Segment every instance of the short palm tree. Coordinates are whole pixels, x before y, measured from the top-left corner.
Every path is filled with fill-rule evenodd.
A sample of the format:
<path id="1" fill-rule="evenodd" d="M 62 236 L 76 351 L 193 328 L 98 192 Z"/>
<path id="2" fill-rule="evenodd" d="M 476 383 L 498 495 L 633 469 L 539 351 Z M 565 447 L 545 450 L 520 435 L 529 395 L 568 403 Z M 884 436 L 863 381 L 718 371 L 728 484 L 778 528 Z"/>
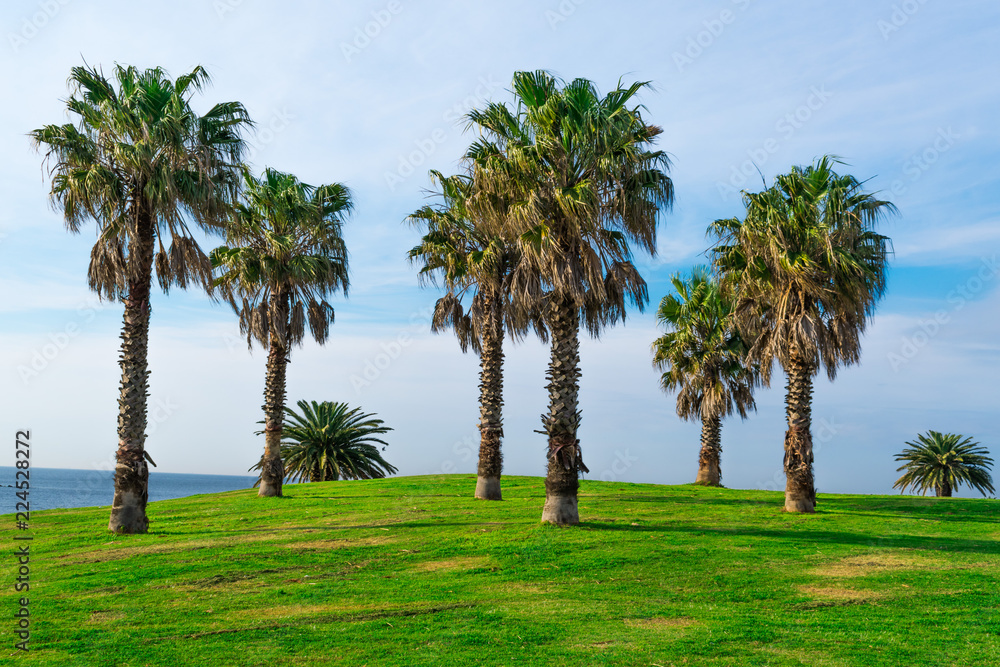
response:
<path id="1" fill-rule="evenodd" d="M 602 97 L 592 82 L 581 78 L 565 84 L 546 72 L 517 72 L 513 78 L 514 108 L 496 102 L 469 113 L 468 119 L 483 135 L 468 150 L 466 160 L 475 165 L 476 188 L 486 197 L 498 197 L 510 203 L 492 216 L 504 230 L 501 235 L 516 239 L 521 257 L 511 281 L 512 289 L 528 298 L 545 292 L 544 316 L 551 338 L 551 356 L 548 371 L 549 410 L 542 418 L 544 434 L 548 437 L 546 500 L 541 520 L 562 525 L 578 523 L 577 493 L 579 471 L 585 471 L 577 433 L 580 422 L 578 403 L 580 369 L 579 332 L 581 317 L 592 336 L 597 336 L 605 327 L 624 317 L 628 301 L 641 309 L 648 300 L 646 284 L 631 261 L 630 242 L 655 254 L 656 225 L 661 209 L 672 203 L 673 191 L 666 154 L 649 148 L 661 129 L 647 124 L 633 98 L 646 84 L 621 85 Z"/>
<path id="2" fill-rule="evenodd" d="M 666 392 L 677 391 L 677 415 L 685 419 L 700 420 L 702 424 L 701 446 L 696 485 L 721 486 L 721 420 L 736 411 L 744 418 L 755 406 L 753 393 L 756 377 L 753 367 L 746 364 L 745 356 L 747 349 L 732 320 L 732 304 L 705 267 L 696 267 L 687 280 L 676 274 L 670 279 L 677 294 L 669 294 L 661 300 L 657 315 L 659 322 L 668 331 L 653 343 L 654 365 L 662 371 L 661 386 Z"/>
<path id="3" fill-rule="evenodd" d="M 397 472 L 396 468 L 383 459 L 378 445 L 384 450 L 388 443 L 377 437 L 393 430 L 371 414 L 362 413 L 360 408 L 351 408 L 345 403 L 307 401 L 297 402 L 301 415 L 290 408 L 285 408 L 286 414 L 281 447 L 285 475 L 292 481 L 320 482 L 341 480 L 378 479 Z M 263 469 L 264 457 L 253 469 Z"/>
<path id="4" fill-rule="evenodd" d="M 243 106 L 236 102 L 217 104 L 202 116 L 192 109 L 191 98 L 209 83 L 209 76 L 201 66 L 173 80 L 160 67 L 146 70 L 116 64 L 112 82 L 100 70 L 78 66 L 71 70 L 67 109 L 78 124 L 48 125 L 29 133 L 37 149 L 44 146 L 46 161 L 51 164 L 53 205 L 62 210 L 68 229 L 76 234 L 89 218 L 97 223 L 98 239 L 92 250 L 88 274 L 89 286 L 103 298 L 124 302 L 120 360 L 121 371 L 115 489 L 108 529 L 118 533 L 146 533 L 149 455 L 145 449 L 148 384 L 147 366 L 151 285 L 154 268 L 160 287 L 166 292 L 172 284 L 184 288 L 191 280 L 210 286 L 211 265 L 191 234 L 191 222 L 207 231 L 218 231 L 236 195 L 239 178 L 238 167 L 245 149 L 242 133 L 252 124 Z"/>
<path id="5" fill-rule="evenodd" d="M 986 495 L 995 493 L 990 472 L 994 460 L 988 456 L 988 450 L 964 436 L 955 434 L 944 434 L 932 430 L 917 436 L 916 442 L 906 442 L 910 447 L 895 456 L 896 461 L 905 462 L 896 472 L 906 471 L 893 485 L 903 493 L 910 489 L 918 491 L 923 495 L 933 488 L 937 497 L 951 497 L 953 491 L 964 483 Z"/>
<path id="6" fill-rule="evenodd" d="M 340 289 L 346 295 L 349 287 L 348 254 L 342 235 L 342 223 L 353 207 L 349 188 L 337 183 L 315 187 L 302 183 L 293 175 L 267 168 L 259 179 L 244 168 L 244 191 L 226 230 L 227 244 L 211 252 L 211 264 L 218 272 L 215 284 L 239 316 L 240 328 L 250 344 L 255 340 L 268 349 L 264 396 L 265 449 L 259 496 L 280 496 L 283 476 L 280 446 L 286 394 L 286 368 L 291 348 L 303 342 L 307 323 L 313 339 L 322 344 L 327 340 L 335 309 L 325 300 Z"/>
<path id="7" fill-rule="evenodd" d="M 421 279 L 434 282 L 440 278 L 448 292 L 436 302 L 432 330 L 453 329 L 464 353 L 470 346 L 480 355 L 480 441 L 477 482 L 474 496 L 479 499 L 502 500 L 500 477 L 502 472 L 503 340 L 507 331 L 514 340 L 523 337 L 530 322 L 544 339 L 545 331 L 537 310 L 512 301 L 515 294 L 510 285 L 511 273 L 519 260 L 516 245 L 500 236 L 490 235 L 476 219 L 468 204 L 472 191 L 472 178 L 467 175 L 444 176 L 433 170 L 430 175 L 439 188 L 440 204 L 421 208 L 410 216 L 409 221 L 425 231 L 420 243 L 408 252 L 410 261 L 421 264 Z M 467 311 L 462 303 L 467 295 L 470 302 Z"/>
<path id="8" fill-rule="evenodd" d="M 762 193 L 743 193 L 746 217 L 715 221 L 710 229 L 720 240 L 713 253 L 725 288 L 733 292 L 737 324 L 746 340 L 752 341 L 748 357 L 751 363 L 759 364 L 764 383 L 768 383 L 774 361 L 780 363 L 788 378 L 786 401 L 787 429 L 784 443 L 786 484 L 785 510 L 793 512 L 814 512 L 815 504 L 811 426 L 812 379 L 822 365 L 832 381 L 839 367 L 856 363 L 860 360 L 860 338 L 885 289 L 890 240 L 874 231 L 876 224 L 896 210 L 892 204 L 864 191 L 863 181 L 834 172 L 837 159 L 827 156 L 806 167 L 795 167 Z"/>

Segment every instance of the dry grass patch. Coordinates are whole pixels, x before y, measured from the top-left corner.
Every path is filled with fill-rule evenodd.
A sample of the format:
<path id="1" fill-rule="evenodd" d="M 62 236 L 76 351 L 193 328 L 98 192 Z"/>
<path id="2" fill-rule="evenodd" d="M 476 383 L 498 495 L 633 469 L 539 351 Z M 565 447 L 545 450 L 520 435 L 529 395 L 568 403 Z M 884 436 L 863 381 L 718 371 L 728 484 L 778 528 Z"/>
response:
<path id="1" fill-rule="evenodd" d="M 452 571 L 465 570 L 488 566 L 489 558 L 476 556 L 474 557 L 458 557 L 450 559 L 438 560 L 421 563 L 413 568 L 415 571 L 426 572 Z"/>
<path id="2" fill-rule="evenodd" d="M 285 546 L 288 548 L 297 551 L 311 551 L 322 550 L 322 551 L 361 546 L 374 546 L 383 545 L 396 540 L 387 536 L 378 536 L 378 537 L 344 539 L 319 540 L 306 542 L 296 542 Z"/>
<path id="3" fill-rule="evenodd" d="M 217 543 L 210 541 L 200 541 L 198 542 L 177 542 L 166 544 L 151 544 L 140 546 L 119 546 L 119 543 L 109 543 L 97 550 L 89 550 L 76 552 L 64 562 L 67 564 L 82 563 L 80 564 L 108 562 L 125 559 L 137 556 L 152 554 L 162 554 L 192 552 L 213 546 Z"/>
<path id="4" fill-rule="evenodd" d="M 865 590 L 858 590 L 832 586 L 828 587 L 806 586 L 800 586 L 799 590 L 812 597 L 826 600 L 847 601 L 866 601 L 885 597 L 885 592 Z"/>
<path id="5" fill-rule="evenodd" d="M 632 619 L 628 618 L 624 619 L 625 626 L 644 629 L 661 629 L 665 628 L 682 629 L 701 624 L 696 620 L 689 617 L 654 617 L 646 619 Z"/>
<path id="6" fill-rule="evenodd" d="M 267 620 L 295 618 L 313 616 L 319 616 L 338 613 L 370 611 L 373 607 L 358 605 L 318 604 L 309 605 L 297 604 L 277 607 L 268 607 L 266 615 Z M 262 614 L 260 608 L 249 608 L 247 609 L 232 610 L 226 613 L 226 617 L 231 620 L 244 619 L 251 619 L 258 620 L 262 618 Z"/>
<path id="7" fill-rule="evenodd" d="M 509 582 L 498 585 L 486 587 L 487 589 L 497 591 L 520 594 L 533 595 L 547 595 L 556 591 L 553 587 L 522 583 L 512 582 Z"/>
<path id="8" fill-rule="evenodd" d="M 90 617 L 88 620 L 89 623 L 98 624 L 104 624 L 122 620 L 126 618 L 126 613 L 108 610 L 92 611 Z"/>
<path id="9" fill-rule="evenodd" d="M 811 573 L 826 577 L 843 577 L 848 578 L 865 576 L 895 570 L 940 569 L 945 562 L 943 559 L 937 559 L 907 554 L 887 554 L 880 553 L 849 557 L 814 569 Z"/>
<path id="10" fill-rule="evenodd" d="M 192 541 L 173 541 L 165 543 L 153 543 L 134 545 L 125 540 L 107 543 L 96 549 L 89 549 L 56 556 L 57 559 L 65 559 L 65 564 L 82 564 L 108 562 L 146 555 L 177 554 L 212 548 L 226 547 L 246 543 L 266 542 L 273 545 L 281 532 L 274 530 L 260 533 L 236 533 L 215 538 Z"/>

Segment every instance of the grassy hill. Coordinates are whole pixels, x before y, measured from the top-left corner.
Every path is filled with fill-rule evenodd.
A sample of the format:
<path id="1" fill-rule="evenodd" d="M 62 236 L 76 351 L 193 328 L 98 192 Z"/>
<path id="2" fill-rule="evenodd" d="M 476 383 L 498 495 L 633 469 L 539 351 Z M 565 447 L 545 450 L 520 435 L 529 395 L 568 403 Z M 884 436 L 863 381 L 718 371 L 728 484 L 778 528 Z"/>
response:
<path id="1" fill-rule="evenodd" d="M 27 665 L 702 665 L 1000 665 L 1000 505 L 999 501 L 872 496 L 821 496 L 816 516 L 784 515 L 780 493 L 583 481 L 580 501 L 581 527 L 561 529 L 538 524 L 544 491 L 542 478 L 507 477 L 503 503 L 473 501 L 474 476 L 456 475 L 288 486 L 286 498 L 260 499 L 248 490 L 151 503 L 151 534 L 119 538 L 106 533 L 107 508 L 50 511 L 32 514 L 31 652 L 13 651 L 15 556 L 1 558 L 0 663 Z M 13 516 L 3 516 L 4 545 L 12 545 Z"/>

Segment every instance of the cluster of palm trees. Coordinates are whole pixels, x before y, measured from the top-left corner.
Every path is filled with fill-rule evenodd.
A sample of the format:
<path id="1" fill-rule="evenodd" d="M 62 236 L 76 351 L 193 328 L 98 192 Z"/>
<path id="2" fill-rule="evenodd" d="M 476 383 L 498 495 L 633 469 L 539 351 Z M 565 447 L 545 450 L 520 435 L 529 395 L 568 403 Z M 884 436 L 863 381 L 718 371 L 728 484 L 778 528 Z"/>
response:
<path id="1" fill-rule="evenodd" d="M 657 315 L 668 331 L 654 343 L 654 363 L 665 371 L 661 383 L 665 390 L 678 390 L 677 411 L 681 417 L 701 419 L 703 426 L 698 482 L 719 485 L 719 420 L 736 409 L 744 419 L 753 407 L 753 387 L 769 382 L 776 361 L 787 376 L 786 406 L 787 428 L 784 441 L 785 509 L 792 512 L 813 512 L 815 507 L 811 421 L 812 379 L 822 366 L 832 381 L 839 367 L 859 362 L 861 337 L 885 289 L 890 240 L 874 230 L 879 222 L 897 212 L 893 205 L 864 190 L 864 183 L 851 176 L 836 173 L 837 159 L 827 156 L 806 167 L 796 167 L 759 193 L 744 192 L 745 216 L 712 222 L 708 232 L 718 241 L 712 249 L 714 276 L 700 268 L 689 278 L 673 277 L 676 294 L 664 297 Z"/>
<path id="2" fill-rule="evenodd" d="M 196 282 L 236 311 L 243 335 L 268 349 L 264 412 L 265 448 L 260 467 L 260 496 L 282 495 L 282 431 L 299 429 L 314 448 L 300 451 L 291 469 L 300 478 L 378 477 L 396 471 L 376 454 L 383 423 L 342 404 L 300 402 L 303 418 L 285 409 L 285 369 L 291 349 L 309 335 L 322 345 L 335 318 L 329 296 L 349 289 L 348 258 L 341 227 L 354 206 L 351 191 L 339 182 L 313 187 L 273 168 L 256 177 L 243 162 L 252 121 L 240 102 L 220 103 L 198 116 L 189 102 L 210 80 L 201 66 L 172 81 L 163 70 L 115 66 L 113 80 L 94 67 L 73 68 L 67 109 L 78 122 L 41 127 L 30 135 L 52 169 L 51 197 L 74 233 L 90 218 L 99 226 L 88 272 L 89 285 L 103 297 L 124 302 L 115 494 L 108 528 L 121 533 L 145 533 L 149 454 L 145 451 L 148 334 L 153 273 L 163 290 Z M 648 302 L 647 285 L 632 261 L 632 247 L 655 254 L 657 221 L 674 199 L 668 156 L 652 146 L 662 129 L 647 122 L 634 98 L 647 83 L 622 84 L 603 96 L 586 78 L 565 82 L 543 71 L 514 73 L 511 104 L 491 103 L 466 115 L 477 133 L 456 176 L 430 172 L 439 200 L 408 217 L 423 233 L 408 258 L 421 266 L 421 277 L 446 289 L 436 304 L 432 329 L 454 329 L 462 348 L 480 354 L 480 450 L 476 498 L 500 500 L 504 339 L 535 334 L 550 345 L 547 410 L 540 418 L 548 443 L 544 522 L 578 524 L 577 488 L 580 472 L 586 472 L 579 432 L 580 325 L 594 336 Z M 735 411 L 745 418 L 754 406 L 753 389 L 769 382 L 776 361 L 787 377 L 786 510 L 810 513 L 815 505 L 810 421 L 812 378 L 822 366 L 832 380 L 840 366 L 859 361 L 861 335 L 884 291 L 889 243 L 874 227 L 895 208 L 864 190 L 862 181 L 835 172 L 836 159 L 825 157 L 807 167 L 793 169 L 760 193 L 744 192 L 745 216 L 711 223 L 713 266 L 672 278 L 677 294 L 664 297 L 657 315 L 668 331 L 654 343 L 654 363 L 663 370 L 662 388 L 678 391 L 677 414 L 703 422 L 698 483 L 721 484 L 720 420 Z M 365 428 L 366 439 L 344 469 L 322 457 L 336 439 L 310 422 Z M 191 224 L 226 241 L 207 255 L 192 236 Z"/>
<path id="3" fill-rule="evenodd" d="M 634 98 L 647 84 L 634 83 L 601 95 L 592 82 L 581 78 L 566 83 L 543 71 L 515 73 L 512 84 L 513 104 L 491 103 L 466 115 L 470 125 L 480 134 L 465 153 L 462 173 L 447 177 L 432 171 L 441 202 L 417 210 L 409 219 L 425 231 L 420 244 L 410 251 L 410 260 L 422 264 L 421 275 L 442 282 L 447 292 L 435 305 L 434 329 L 453 328 L 463 348 L 472 347 L 480 352 L 481 439 L 476 498 L 500 500 L 502 417 L 502 342 L 505 335 L 517 340 L 532 329 L 552 346 L 547 373 L 549 402 L 540 432 L 548 437 L 546 491 L 542 521 L 563 525 L 579 523 L 577 496 L 579 473 L 587 471 L 577 433 L 581 418 L 578 403 L 580 369 L 579 334 L 581 323 L 595 337 L 607 326 L 625 318 L 629 302 L 641 310 L 648 300 L 646 283 L 632 262 L 632 244 L 655 254 L 657 218 L 674 200 L 667 155 L 651 146 L 662 129 L 646 122 Z"/>
<path id="4" fill-rule="evenodd" d="M 340 230 L 353 205 L 350 190 L 338 183 L 313 187 L 288 174 L 268 169 L 258 179 L 242 163 L 247 147 L 244 134 L 254 125 L 240 102 L 218 103 L 202 116 L 194 112 L 189 101 L 210 82 L 201 66 L 173 80 L 160 68 L 144 69 L 115 65 L 113 80 L 94 67 L 72 68 L 67 110 L 78 122 L 45 126 L 30 133 L 36 147 L 44 150 L 52 175 L 51 196 L 71 232 L 76 232 L 90 218 L 98 225 L 98 239 L 93 249 L 88 274 L 90 287 L 103 297 L 124 302 L 120 363 L 121 372 L 114 497 L 108 529 L 122 534 L 147 532 L 148 465 L 152 460 L 145 451 L 148 383 L 147 354 L 153 272 L 163 290 L 195 282 L 234 307 L 249 345 L 255 340 L 268 348 L 265 390 L 265 449 L 260 496 L 280 496 L 284 469 L 280 451 L 285 399 L 285 368 L 291 348 L 301 343 L 307 330 L 321 344 L 326 338 L 335 313 L 326 298 L 349 287 L 347 251 Z M 190 221 L 209 234 L 225 236 L 225 244 L 206 256 L 191 234 Z"/>

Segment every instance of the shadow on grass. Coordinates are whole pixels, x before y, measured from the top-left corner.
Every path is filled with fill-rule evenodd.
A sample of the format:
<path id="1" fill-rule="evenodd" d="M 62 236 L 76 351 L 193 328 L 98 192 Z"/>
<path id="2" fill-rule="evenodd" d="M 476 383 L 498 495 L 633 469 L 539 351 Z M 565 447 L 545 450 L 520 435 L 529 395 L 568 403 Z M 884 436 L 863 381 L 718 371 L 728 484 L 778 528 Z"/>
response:
<path id="1" fill-rule="evenodd" d="M 683 533 L 703 535 L 708 534 L 727 537 L 738 536 L 773 539 L 812 544 L 834 544 L 883 548 L 901 548 L 987 554 L 1000 554 L 1000 542 L 941 537 L 931 537 L 900 534 L 876 536 L 845 532 L 803 530 L 799 531 L 756 528 L 719 528 L 703 526 L 655 525 L 641 525 L 637 526 L 602 523 L 581 522 L 580 527 L 597 531 L 651 533 Z"/>
<path id="2" fill-rule="evenodd" d="M 817 511 L 832 508 L 845 512 L 849 509 L 880 509 L 929 513 L 949 521 L 943 514 L 956 515 L 960 521 L 967 515 L 976 516 L 999 523 L 1000 521 L 988 518 L 1000 508 L 1000 504 L 983 505 L 984 502 L 996 501 L 992 498 L 923 498 L 916 496 L 887 497 L 883 496 L 856 496 L 848 497 L 819 494 L 816 501 Z M 683 496 L 653 496 L 620 494 L 604 496 L 591 495 L 595 498 L 605 498 L 627 503 L 648 503 L 714 505 L 768 505 L 780 507 L 784 504 L 784 492 L 774 491 L 774 499 L 713 497 L 697 495 Z"/>
<path id="3" fill-rule="evenodd" d="M 891 519 L 910 519 L 930 521 L 973 523 L 1000 524 L 1000 516 L 992 516 L 985 511 L 981 513 L 957 512 L 943 515 L 936 509 L 932 512 L 904 512 L 900 511 L 894 512 L 866 512 L 837 509 L 837 514 L 864 517 Z"/>
<path id="4" fill-rule="evenodd" d="M 902 497 L 898 499 L 878 499 L 828 497 L 820 495 L 817 501 L 817 514 L 831 514 L 831 510 L 837 514 L 851 515 L 890 519 L 906 518 L 958 522 L 971 522 L 1000 524 L 1000 504 L 993 506 L 983 506 L 983 501 L 992 499 L 932 499 L 912 497 Z M 774 500 L 738 498 L 687 496 L 633 496 L 621 495 L 612 497 L 617 503 L 659 503 L 665 506 L 690 504 L 735 507 L 758 506 L 775 508 L 780 512 L 783 505 L 783 494 Z"/>

